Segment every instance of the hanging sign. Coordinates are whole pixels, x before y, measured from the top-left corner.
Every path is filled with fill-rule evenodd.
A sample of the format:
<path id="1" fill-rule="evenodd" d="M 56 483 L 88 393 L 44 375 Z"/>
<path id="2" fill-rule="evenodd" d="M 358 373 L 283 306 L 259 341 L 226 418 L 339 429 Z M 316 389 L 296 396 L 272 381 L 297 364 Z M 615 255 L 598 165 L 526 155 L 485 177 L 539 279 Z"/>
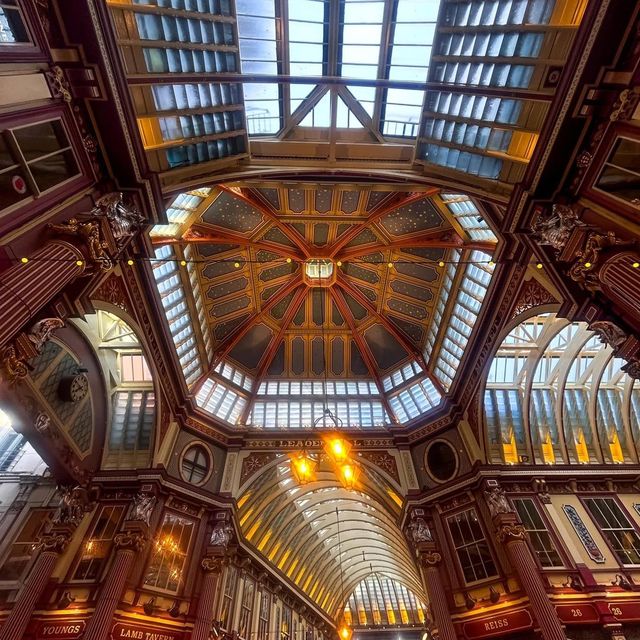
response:
<path id="1" fill-rule="evenodd" d="M 146 625 L 118 622 L 114 624 L 111 634 L 112 640 L 183 640 L 184 636 L 183 631 L 175 631 L 171 629 L 150 627 Z"/>
<path id="2" fill-rule="evenodd" d="M 84 632 L 86 624 L 84 620 L 59 620 L 55 621 L 43 621 L 38 624 L 36 635 L 37 640 L 75 640 L 81 637 Z"/>
<path id="3" fill-rule="evenodd" d="M 517 631 L 528 629 L 532 626 L 533 622 L 530 612 L 522 608 L 521 610 L 506 612 L 489 617 L 471 621 L 463 624 L 463 631 L 465 636 L 470 639 L 482 638 L 507 634 L 511 634 Z"/>

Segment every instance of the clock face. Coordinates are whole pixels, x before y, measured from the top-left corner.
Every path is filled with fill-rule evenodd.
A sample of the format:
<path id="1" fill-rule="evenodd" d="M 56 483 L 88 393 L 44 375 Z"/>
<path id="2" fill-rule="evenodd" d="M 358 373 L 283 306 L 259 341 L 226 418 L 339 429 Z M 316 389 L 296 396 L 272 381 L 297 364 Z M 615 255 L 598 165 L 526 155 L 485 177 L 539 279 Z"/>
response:
<path id="1" fill-rule="evenodd" d="M 63 378 L 60 383 L 59 390 L 60 396 L 65 400 L 71 402 L 78 402 L 86 396 L 89 390 L 89 382 L 87 376 L 83 373 L 79 373 Z"/>

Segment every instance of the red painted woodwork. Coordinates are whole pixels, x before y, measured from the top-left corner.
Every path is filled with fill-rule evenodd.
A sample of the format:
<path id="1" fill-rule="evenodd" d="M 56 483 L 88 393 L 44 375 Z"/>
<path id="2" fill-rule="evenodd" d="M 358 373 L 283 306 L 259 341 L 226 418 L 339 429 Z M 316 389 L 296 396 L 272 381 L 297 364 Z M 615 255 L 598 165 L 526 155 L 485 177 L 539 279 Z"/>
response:
<path id="1" fill-rule="evenodd" d="M 111 633 L 111 640 L 183 640 L 185 634 L 181 631 L 160 627 L 153 627 L 146 624 L 127 622 L 116 622 L 113 626 Z"/>
<path id="2" fill-rule="evenodd" d="M 581 624 L 596 623 L 600 621 L 600 616 L 596 608 L 590 604 L 565 604 L 561 605 L 556 605 L 556 611 L 558 616 L 562 622 L 570 624 Z"/>
<path id="3" fill-rule="evenodd" d="M 524 609 L 496 614 L 492 616 L 464 623 L 462 627 L 465 637 L 471 640 L 479 638 L 493 637 L 512 634 L 517 631 L 522 631 L 531 628 L 533 624 L 533 620 L 529 611 Z"/>
<path id="4" fill-rule="evenodd" d="M 608 608 L 614 618 L 619 621 L 635 621 L 640 620 L 640 601 L 631 601 L 629 602 L 611 602 L 607 603 Z"/>
<path id="5" fill-rule="evenodd" d="M 57 619 L 59 620 L 43 621 L 39 622 L 37 628 L 35 636 L 37 640 L 74 640 L 81 637 L 84 632 L 86 625 L 85 620 L 71 619 L 73 620 Z"/>

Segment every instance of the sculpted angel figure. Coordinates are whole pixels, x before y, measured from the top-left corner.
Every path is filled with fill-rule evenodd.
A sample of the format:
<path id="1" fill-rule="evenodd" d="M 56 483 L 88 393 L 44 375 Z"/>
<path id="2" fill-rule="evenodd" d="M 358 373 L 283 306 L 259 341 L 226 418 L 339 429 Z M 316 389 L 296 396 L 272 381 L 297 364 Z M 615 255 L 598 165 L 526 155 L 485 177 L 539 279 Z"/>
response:
<path id="1" fill-rule="evenodd" d="M 150 494 L 143 493 L 139 493 L 134 496 L 132 505 L 128 520 L 133 521 L 143 522 L 149 525 L 152 512 L 156 502 L 156 497 Z"/>
<path id="2" fill-rule="evenodd" d="M 230 523 L 225 521 L 226 522 L 219 522 L 215 525 L 210 538 L 210 546 L 220 546 L 225 547 L 229 544 L 233 532 L 233 528 Z"/>
<path id="3" fill-rule="evenodd" d="M 558 253 L 563 249 L 572 232 L 576 227 L 585 225 L 578 219 L 577 213 L 570 206 L 558 204 L 553 204 L 551 213 L 545 216 L 540 215 L 532 226 L 532 231 L 537 234 L 540 240 L 540 244 L 552 246 Z"/>
<path id="4" fill-rule="evenodd" d="M 514 512 L 506 497 L 503 490 L 499 487 L 494 487 L 484 492 L 485 498 L 491 514 L 493 516 L 500 514 Z"/>
<path id="5" fill-rule="evenodd" d="M 432 542 L 433 540 L 432 534 L 424 518 L 420 516 L 414 517 L 407 527 L 414 543 Z"/>

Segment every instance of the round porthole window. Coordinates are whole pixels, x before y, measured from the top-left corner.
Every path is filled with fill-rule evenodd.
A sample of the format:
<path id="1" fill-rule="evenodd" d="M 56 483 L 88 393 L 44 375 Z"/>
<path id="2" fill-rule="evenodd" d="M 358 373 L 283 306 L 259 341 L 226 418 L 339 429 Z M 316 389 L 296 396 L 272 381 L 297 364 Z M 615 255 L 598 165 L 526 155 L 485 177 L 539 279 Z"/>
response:
<path id="1" fill-rule="evenodd" d="M 458 465 L 458 457 L 454 447 L 448 442 L 441 439 L 430 444 L 426 452 L 426 469 L 433 479 L 439 482 L 444 482 L 451 479 L 456 474 Z"/>
<path id="2" fill-rule="evenodd" d="M 184 452 L 180 463 L 181 477 L 186 481 L 197 485 L 201 484 L 207 480 L 212 470 L 212 466 L 210 453 L 204 445 L 196 444 L 188 447 Z"/>

